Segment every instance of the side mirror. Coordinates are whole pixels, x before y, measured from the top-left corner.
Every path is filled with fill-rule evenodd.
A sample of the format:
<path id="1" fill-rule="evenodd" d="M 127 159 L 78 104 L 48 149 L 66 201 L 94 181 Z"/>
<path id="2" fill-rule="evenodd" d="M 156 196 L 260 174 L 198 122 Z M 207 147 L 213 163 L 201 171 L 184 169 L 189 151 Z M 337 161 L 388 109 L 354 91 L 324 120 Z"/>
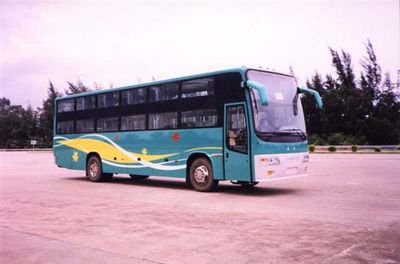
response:
<path id="1" fill-rule="evenodd" d="M 261 104 L 265 106 L 267 106 L 269 103 L 269 101 L 266 89 L 264 85 L 260 83 L 255 81 L 250 80 L 248 81 L 247 82 L 247 86 L 251 89 L 253 89 L 257 91 L 260 97 Z"/>
<path id="2" fill-rule="evenodd" d="M 298 87 L 297 90 L 298 93 L 308 93 L 314 96 L 314 98 L 319 109 L 322 109 L 323 105 L 323 103 L 320 94 L 316 91 L 312 89 L 308 88 L 302 88 Z"/>

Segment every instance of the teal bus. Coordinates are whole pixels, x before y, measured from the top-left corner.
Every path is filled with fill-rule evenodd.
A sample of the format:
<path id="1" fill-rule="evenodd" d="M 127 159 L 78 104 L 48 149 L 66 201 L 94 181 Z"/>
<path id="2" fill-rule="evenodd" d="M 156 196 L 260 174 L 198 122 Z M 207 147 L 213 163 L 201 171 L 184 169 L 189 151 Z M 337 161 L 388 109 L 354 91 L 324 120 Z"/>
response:
<path id="1" fill-rule="evenodd" d="M 254 185 L 260 182 L 297 177 L 307 175 L 308 147 L 304 117 L 299 94 L 308 92 L 314 96 L 318 107 L 322 107 L 322 102 L 318 93 L 310 89 L 297 87 L 293 77 L 285 74 L 242 67 L 232 69 L 124 87 L 78 94 L 57 98 L 55 110 L 53 147 L 56 164 L 60 167 L 76 170 L 85 170 L 88 179 L 95 182 L 112 180 L 113 174 L 128 174 L 133 179 L 138 180 L 145 179 L 151 175 L 182 178 L 197 191 L 211 191 L 217 186 L 218 182 L 228 180 L 234 183 L 244 185 Z"/>

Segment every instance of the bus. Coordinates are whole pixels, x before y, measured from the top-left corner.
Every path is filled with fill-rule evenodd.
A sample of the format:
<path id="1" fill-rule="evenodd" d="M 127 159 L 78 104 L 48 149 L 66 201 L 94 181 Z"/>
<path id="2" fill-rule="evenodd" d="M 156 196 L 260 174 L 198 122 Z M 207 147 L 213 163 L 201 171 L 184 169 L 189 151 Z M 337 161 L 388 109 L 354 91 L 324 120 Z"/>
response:
<path id="1" fill-rule="evenodd" d="M 151 175 L 182 178 L 197 191 L 211 191 L 215 189 L 219 181 L 231 181 L 232 183 L 252 186 L 260 182 L 298 177 L 307 175 L 307 166 L 309 159 L 305 122 L 300 98 L 302 93 L 309 93 L 313 95 L 319 108 L 323 107 L 319 93 L 311 89 L 297 87 L 293 76 L 264 70 L 242 67 L 237 68 L 154 82 L 72 95 L 56 98 L 55 104 L 53 149 L 56 163 L 59 167 L 76 170 L 85 170 L 87 178 L 93 182 L 110 181 L 114 174 L 128 174 L 132 179 L 143 180 Z"/>

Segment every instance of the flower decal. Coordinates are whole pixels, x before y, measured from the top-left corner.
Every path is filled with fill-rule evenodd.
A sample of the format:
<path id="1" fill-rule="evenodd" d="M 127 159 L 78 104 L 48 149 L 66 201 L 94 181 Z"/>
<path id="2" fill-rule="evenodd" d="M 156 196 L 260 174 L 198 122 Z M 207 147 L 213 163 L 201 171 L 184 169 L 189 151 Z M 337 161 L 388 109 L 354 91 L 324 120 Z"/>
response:
<path id="1" fill-rule="evenodd" d="M 173 137 L 171 137 L 174 142 L 178 142 L 180 138 L 179 133 L 175 132 L 172 136 Z"/>
<path id="2" fill-rule="evenodd" d="M 78 162 L 79 161 L 79 157 L 78 152 L 74 151 L 72 157 L 72 158 L 74 162 Z"/>

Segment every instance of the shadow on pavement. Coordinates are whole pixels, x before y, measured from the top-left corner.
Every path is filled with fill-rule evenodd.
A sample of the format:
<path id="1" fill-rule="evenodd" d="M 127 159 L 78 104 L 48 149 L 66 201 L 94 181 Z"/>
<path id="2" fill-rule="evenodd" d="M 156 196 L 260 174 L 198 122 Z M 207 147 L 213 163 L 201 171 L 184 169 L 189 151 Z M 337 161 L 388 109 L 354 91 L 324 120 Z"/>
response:
<path id="1" fill-rule="evenodd" d="M 296 194 L 301 192 L 301 190 L 288 188 L 277 188 L 258 186 L 244 186 L 229 184 L 227 180 L 226 182 L 220 183 L 215 191 L 211 193 L 217 194 L 220 193 L 227 194 L 249 196 L 270 196 L 287 195 Z M 125 185 L 144 186 L 160 188 L 176 189 L 196 191 L 190 187 L 186 185 L 185 179 L 176 179 L 172 180 L 168 178 L 151 177 L 147 179 L 139 180 L 132 180 L 131 178 L 119 177 L 114 177 L 110 182 L 92 183 L 93 184 L 118 184 Z M 76 177 L 72 178 L 68 177 L 69 178 L 62 178 L 65 180 L 90 182 L 86 177 Z"/>

